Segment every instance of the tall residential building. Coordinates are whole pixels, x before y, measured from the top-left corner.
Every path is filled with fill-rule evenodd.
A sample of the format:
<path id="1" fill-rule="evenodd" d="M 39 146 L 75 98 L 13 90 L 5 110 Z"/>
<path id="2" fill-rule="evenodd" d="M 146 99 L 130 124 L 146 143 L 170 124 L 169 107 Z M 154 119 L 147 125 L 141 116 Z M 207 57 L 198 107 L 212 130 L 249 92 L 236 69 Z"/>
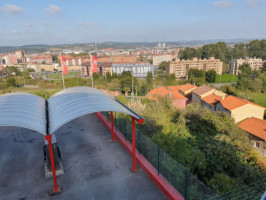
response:
<path id="1" fill-rule="evenodd" d="M 161 62 L 165 61 L 167 62 L 171 61 L 174 57 L 174 55 L 170 54 L 164 54 L 160 55 L 153 55 L 153 65 L 158 66 L 159 66 Z"/>
<path id="2" fill-rule="evenodd" d="M 176 77 L 176 79 L 187 79 L 188 77 L 188 73 L 189 69 L 193 68 L 206 71 L 211 70 L 215 70 L 217 74 L 222 74 L 222 71 L 223 63 L 220 59 L 216 59 L 213 57 L 208 58 L 210 59 L 200 59 L 194 58 L 191 60 L 181 60 L 178 58 L 173 59 L 170 63 L 170 65 L 171 66 L 167 67 L 166 72 L 168 75 L 174 73 Z"/>
<path id="3" fill-rule="evenodd" d="M 263 68 L 263 63 L 262 59 L 252 58 L 246 58 L 242 59 L 243 58 L 239 59 L 235 59 L 230 61 L 229 73 L 231 74 L 238 75 L 239 69 L 238 69 L 240 65 L 247 64 L 249 64 L 252 70 L 259 70 L 262 66 Z"/>

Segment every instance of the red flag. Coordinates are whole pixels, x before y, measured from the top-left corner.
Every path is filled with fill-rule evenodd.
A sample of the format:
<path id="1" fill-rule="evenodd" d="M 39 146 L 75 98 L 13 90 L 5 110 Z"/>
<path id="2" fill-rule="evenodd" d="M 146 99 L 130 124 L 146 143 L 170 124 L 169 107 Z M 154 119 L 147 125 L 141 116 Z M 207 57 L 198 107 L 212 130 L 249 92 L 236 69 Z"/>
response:
<path id="1" fill-rule="evenodd" d="M 66 64 L 66 58 L 65 57 L 61 55 L 61 65 L 63 74 L 68 74 L 68 68 Z"/>
<path id="2" fill-rule="evenodd" d="M 97 58 L 91 55 L 90 56 L 90 61 L 92 69 L 92 73 L 97 72 Z"/>

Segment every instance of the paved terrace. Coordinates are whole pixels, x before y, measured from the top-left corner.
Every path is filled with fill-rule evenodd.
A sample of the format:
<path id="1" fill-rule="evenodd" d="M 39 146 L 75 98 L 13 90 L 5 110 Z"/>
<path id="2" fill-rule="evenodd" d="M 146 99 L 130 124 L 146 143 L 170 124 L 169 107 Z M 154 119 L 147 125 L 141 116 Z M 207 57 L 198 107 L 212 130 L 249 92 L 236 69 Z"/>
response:
<path id="1" fill-rule="evenodd" d="M 56 133 L 57 141 L 61 151 L 65 174 L 57 178 L 59 186 L 63 186 L 62 194 L 49 197 L 48 192 L 53 185 L 52 178 L 46 179 L 44 177 L 43 151 L 44 137 L 40 134 L 23 128 L 7 127 L 0 127 L 0 199 L 11 200 L 62 199 L 66 200 L 83 199 L 153 199 L 167 199 L 163 194 L 151 180 L 146 173 L 139 168 L 137 173 L 131 173 L 129 169 L 132 167 L 132 158 L 119 142 L 110 142 L 111 136 L 110 132 L 94 114 L 90 114 L 72 121 L 59 129 Z"/>

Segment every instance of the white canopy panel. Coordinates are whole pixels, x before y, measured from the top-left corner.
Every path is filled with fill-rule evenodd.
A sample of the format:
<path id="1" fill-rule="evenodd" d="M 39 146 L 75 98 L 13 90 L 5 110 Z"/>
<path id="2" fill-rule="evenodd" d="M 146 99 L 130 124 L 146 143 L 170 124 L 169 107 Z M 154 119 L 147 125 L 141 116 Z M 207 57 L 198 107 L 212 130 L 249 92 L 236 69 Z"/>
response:
<path id="1" fill-rule="evenodd" d="M 141 117 L 122 104 L 114 98 L 106 94 L 99 90 L 93 88 L 83 87 L 76 87 L 74 88 L 69 88 L 65 90 L 59 92 L 54 95 L 48 99 L 49 113 L 49 134 L 53 134 L 56 130 L 68 122 L 74 119 L 87 114 L 96 112 L 107 111 L 114 111 L 124 113 L 134 117 L 137 119 L 141 119 Z"/>
<path id="2" fill-rule="evenodd" d="M 21 127 L 33 130 L 45 135 L 46 135 L 46 107 L 44 99 L 35 95 L 26 93 L 10 93 L 8 94 L 0 95 L 0 126 L 14 126 Z"/>

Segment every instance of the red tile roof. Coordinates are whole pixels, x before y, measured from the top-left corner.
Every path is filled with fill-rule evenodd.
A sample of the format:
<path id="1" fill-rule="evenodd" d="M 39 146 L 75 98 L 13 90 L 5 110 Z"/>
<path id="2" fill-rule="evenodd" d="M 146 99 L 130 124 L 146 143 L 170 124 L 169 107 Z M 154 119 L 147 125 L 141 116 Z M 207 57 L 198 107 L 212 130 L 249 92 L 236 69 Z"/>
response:
<path id="1" fill-rule="evenodd" d="M 157 98 L 153 97 L 157 95 L 160 96 L 168 96 L 173 100 L 184 100 L 188 99 L 179 93 L 180 92 L 174 91 L 165 87 L 161 87 L 159 88 L 158 88 L 150 90 L 150 91 L 147 95 L 148 98 L 155 100 Z"/>
<path id="2" fill-rule="evenodd" d="M 201 86 L 193 90 L 192 93 L 193 93 L 200 96 L 207 92 L 211 91 L 212 90 L 214 89 L 206 85 L 202 85 L 204 86 Z"/>
<path id="3" fill-rule="evenodd" d="M 185 93 L 185 92 L 194 88 L 196 88 L 198 87 L 191 84 L 187 84 L 179 86 L 179 90 L 180 90 Z"/>
<path id="4" fill-rule="evenodd" d="M 238 124 L 238 127 L 247 132 L 257 137 L 266 141 L 266 120 L 259 119 L 252 117 L 253 118 L 249 118 L 242 121 Z"/>
<path id="5" fill-rule="evenodd" d="M 212 95 L 209 95 L 201 99 L 203 101 L 211 105 L 214 105 L 217 104 L 221 99 L 222 101 L 222 97 L 214 94 L 210 94 Z"/>
<path id="6" fill-rule="evenodd" d="M 224 108 L 226 108 L 228 110 L 233 110 L 239 107 L 243 106 L 247 104 L 250 104 L 264 108 L 264 107 L 261 106 L 241 98 L 233 96 L 229 96 L 227 97 L 220 101 L 220 102 Z"/>

